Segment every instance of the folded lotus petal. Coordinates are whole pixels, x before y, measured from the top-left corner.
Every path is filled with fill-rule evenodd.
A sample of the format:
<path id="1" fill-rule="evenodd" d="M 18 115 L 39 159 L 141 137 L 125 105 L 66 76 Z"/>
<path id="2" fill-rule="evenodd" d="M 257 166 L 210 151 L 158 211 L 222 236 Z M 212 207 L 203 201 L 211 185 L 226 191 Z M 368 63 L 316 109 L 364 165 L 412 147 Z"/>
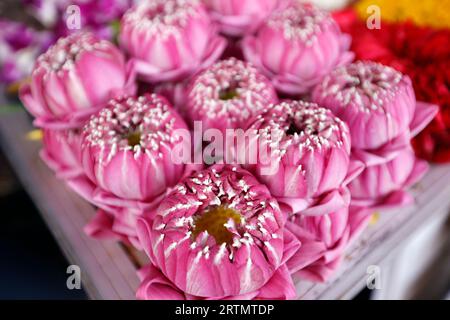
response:
<path id="1" fill-rule="evenodd" d="M 383 199 L 384 200 L 375 204 L 377 205 L 373 205 L 370 207 L 379 211 L 386 210 L 394 209 L 414 204 L 414 199 L 411 194 L 407 192 L 402 190 L 398 190 L 391 193 Z"/>
<path id="2" fill-rule="evenodd" d="M 114 231 L 121 234 L 131 234 L 136 235 L 136 231 L 135 233 L 137 219 L 142 213 L 142 212 L 131 210 L 120 210 L 122 211 L 112 213 L 115 218 L 113 227 L 113 231 Z"/>
<path id="3" fill-rule="evenodd" d="M 137 210 L 124 208 L 121 208 L 111 212 L 106 213 L 113 217 L 113 224 L 111 227 L 111 231 L 118 235 L 120 240 L 125 239 L 128 241 L 123 241 L 130 244 L 139 250 L 143 250 L 141 244 L 137 236 L 136 227 L 138 218 L 144 214 L 141 210 Z"/>
<path id="4" fill-rule="evenodd" d="M 107 208 L 111 208 L 105 210 L 112 211 L 116 211 L 115 207 L 116 208 L 125 208 L 135 210 L 143 211 L 147 211 L 152 209 L 158 205 L 164 195 L 164 193 L 161 194 L 148 201 L 142 201 L 130 199 L 121 198 L 117 196 L 98 187 L 96 187 L 93 191 L 92 195 L 89 199 L 92 203 L 100 207 Z"/>
<path id="5" fill-rule="evenodd" d="M 299 101 L 286 101 L 270 107 L 252 121 L 247 129 L 258 132 L 258 160 L 256 165 L 246 162 L 242 165 L 251 171 L 261 181 L 266 184 L 273 195 L 283 203 L 291 207 L 294 212 L 302 211 L 315 202 L 317 198 L 335 190 L 340 189 L 348 174 L 350 159 L 350 138 L 348 128 L 345 123 L 333 115 L 330 111 L 315 104 Z M 253 152 L 248 143 L 242 147 L 238 146 L 237 153 L 241 155 L 247 155 Z M 267 156 L 262 155 L 267 152 Z"/>
<path id="6" fill-rule="evenodd" d="M 299 92 L 308 92 L 312 86 L 313 86 L 318 82 L 315 80 L 299 79 L 293 76 L 286 74 L 281 75 L 274 75 L 271 79 L 274 86 L 277 90 L 283 94 L 294 96 L 299 94 Z"/>
<path id="7" fill-rule="evenodd" d="M 347 188 L 343 188 L 334 190 L 330 192 L 325 194 L 317 200 L 307 208 L 301 212 L 302 215 L 309 216 L 316 216 L 331 212 L 334 212 L 347 207 L 350 203 L 350 193 Z"/>
<path id="8" fill-rule="evenodd" d="M 34 97 L 31 91 L 31 86 L 28 84 L 23 84 L 19 89 L 19 95 L 20 99 L 24 105 L 31 114 L 38 114 L 41 110 L 41 105 L 38 100 Z"/>
<path id="9" fill-rule="evenodd" d="M 128 63 L 130 69 L 134 71 L 136 74 L 140 75 L 144 75 L 144 73 L 147 80 L 152 78 L 156 79 L 162 71 L 161 70 L 161 69 L 150 64 L 143 60 L 135 58 L 131 58 Z M 182 74 L 185 70 L 181 71 L 177 70 L 174 72 L 171 73 L 173 74 L 164 75 L 161 80 L 167 79 L 174 76 L 178 76 Z"/>
<path id="10" fill-rule="evenodd" d="M 199 70 L 214 62 L 220 55 L 226 47 L 226 40 L 218 35 L 215 27 L 200 1 L 168 0 L 143 1 L 130 9 L 122 17 L 119 39 L 120 44 L 132 59 L 133 68 L 141 79 L 153 83 L 158 83 L 164 81 L 176 81 L 185 79 Z"/>
<path id="11" fill-rule="evenodd" d="M 136 296 L 138 299 L 145 300 L 185 300 L 186 298 L 184 293 L 180 290 L 169 280 L 163 275 L 159 269 L 155 267 L 151 264 L 150 264 L 139 270 L 139 274 L 141 278 L 141 283 L 137 291 Z"/>
<path id="12" fill-rule="evenodd" d="M 385 163 L 394 159 L 407 148 L 410 148 L 410 140 L 417 134 L 430 122 L 437 112 L 436 106 L 420 102 L 417 102 L 413 119 L 409 127 L 410 131 L 406 131 L 376 149 L 363 149 L 353 148 L 351 157 L 352 155 L 353 160 L 358 160 L 363 162 L 367 166 L 373 166 Z"/>
<path id="13" fill-rule="evenodd" d="M 283 229 L 285 217 L 280 210 L 277 203 L 270 195 L 269 190 L 246 171 L 236 167 L 216 165 L 208 169 L 195 173 L 181 182 L 170 191 L 157 209 L 152 224 L 144 217 L 138 220 L 137 232 L 144 249 L 156 267 L 186 295 L 205 298 L 235 297 L 259 292 L 264 285 L 268 283 L 282 264 L 286 244 L 289 256 L 299 244 L 292 238 L 283 241 Z M 286 288 L 290 288 L 289 282 L 286 278 Z"/>
<path id="14" fill-rule="evenodd" d="M 123 208 L 144 211 L 153 207 L 162 197 L 162 195 L 156 197 L 153 201 L 149 202 L 125 199 L 116 196 L 101 189 L 93 183 L 90 179 L 85 176 L 80 176 L 66 180 L 69 187 L 75 192 L 89 202 L 98 207 L 108 212 L 114 212 Z"/>
<path id="15" fill-rule="evenodd" d="M 301 280 L 307 280 L 307 281 L 323 283 L 330 279 L 335 273 L 339 267 L 342 259 L 342 257 L 340 257 L 326 264 L 319 262 L 314 263 L 307 268 L 300 270 L 293 275 L 294 278 L 298 278 Z"/>
<path id="16" fill-rule="evenodd" d="M 155 268 L 153 264 L 150 263 L 146 265 L 137 270 L 137 275 L 140 281 L 144 281 L 148 275 L 149 274 L 154 272 L 152 271 L 156 271 L 155 274 L 157 274 L 161 272 L 156 268 Z"/>
<path id="17" fill-rule="evenodd" d="M 300 201 L 301 203 L 302 200 L 290 198 L 278 198 L 279 204 L 280 202 L 280 207 L 290 215 L 298 213 L 302 214 L 304 216 L 315 216 L 322 215 L 327 213 L 336 211 L 349 206 L 350 202 L 350 193 L 348 189 L 344 187 L 340 189 L 336 189 L 322 195 L 308 202 L 306 206 L 302 203 L 298 206 L 296 202 Z"/>
<path id="18" fill-rule="evenodd" d="M 342 233 L 341 238 L 337 241 L 332 249 L 327 250 L 324 254 L 322 259 L 324 264 L 326 265 L 336 263 L 341 260 L 344 251 L 347 247 L 349 242 L 350 235 L 350 231 L 347 224 L 344 226 L 346 227 L 345 232 Z"/>
<path id="19" fill-rule="evenodd" d="M 295 288 L 290 277 L 288 270 L 285 266 L 282 266 L 275 272 L 273 277 L 259 290 L 245 294 L 234 296 L 230 296 L 207 298 L 186 294 L 175 286 L 160 270 L 151 264 L 149 264 L 139 270 L 138 273 L 141 283 L 136 293 L 136 297 L 141 300 L 249 300 L 258 299 L 256 300 L 266 299 L 275 300 L 273 299 L 283 300 L 295 298 L 296 293 Z"/>
<path id="20" fill-rule="evenodd" d="M 305 93 L 322 80 L 322 78 L 336 67 L 349 62 L 353 56 L 349 51 L 349 37 L 342 34 L 337 24 L 327 12 L 318 9 L 312 5 L 293 2 L 292 4 L 271 14 L 262 25 L 254 36 L 249 34 L 243 41 L 242 45 L 245 58 L 263 71 L 268 77 L 272 79 L 275 86 L 280 92 L 294 95 Z"/>
<path id="21" fill-rule="evenodd" d="M 268 282 L 260 289 L 256 299 L 281 300 L 290 300 L 296 298 L 296 289 L 292 281 L 290 273 L 286 265 L 283 265 L 279 268 L 278 268 Z"/>
<path id="22" fill-rule="evenodd" d="M 428 162 L 418 159 L 416 159 L 416 161 L 412 170 L 410 174 L 406 180 L 404 184 L 404 188 L 408 188 L 412 186 L 421 180 L 428 171 L 430 167 L 428 163 Z"/>
<path id="23" fill-rule="evenodd" d="M 226 129 L 231 129 L 244 128 L 247 122 L 251 117 L 255 116 L 270 104 L 278 101 L 276 93 L 272 85 L 268 79 L 257 71 L 258 70 L 249 64 L 234 58 L 220 61 L 194 77 L 187 90 L 187 101 L 181 113 L 186 114 L 192 127 L 193 121 L 202 121 L 203 131 L 210 128 L 219 129 L 225 134 Z"/>
<path id="24" fill-rule="evenodd" d="M 156 215 L 155 211 L 148 214 L 146 213 L 137 221 L 136 230 L 141 246 L 149 258 L 150 262 L 155 265 L 157 264 L 154 254 L 154 249 L 153 247 L 151 233 L 153 226 L 154 216 Z"/>
<path id="25" fill-rule="evenodd" d="M 122 234 L 113 231 L 114 218 L 102 210 L 98 210 L 95 215 L 87 225 L 83 229 L 86 234 L 94 238 L 101 239 L 114 239 L 119 240 L 125 243 L 129 243 L 128 238 Z"/>
<path id="26" fill-rule="evenodd" d="M 90 202 L 92 202 L 92 201 L 96 188 L 95 184 L 85 175 L 80 175 L 66 180 L 66 183 L 70 189 L 86 200 Z"/>
<path id="27" fill-rule="evenodd" d="M 57 177 L 63 179 L 69 179 L 83 174 L 80 158 L 81 154 L 80 152 L 81 148 L 81 136 L 77 130 L 55 130 L 43 129 L 43 148 L 40 153 L 41 157 L 48 166 L 55 172 Z"/>
<path id="28" fill-rule="evenodd" d="M 349 166 L 346 178 L 345 179 L 342 183 L 343 188 L 344 187 L 348 185 L 348 184 L 362 173 L 365 167 L 365 163 L 361 161 L 353 158 L 352 154 L 351 154 Z"/>
<path id="29" fill-rule="evenodd" d="M 36 117 L 35 124 L 41 127 L 56 129 L 78 128 L 93 114 L 105 105 L 108 100 L 116 96 L 135 93 L 134 74 L 127 67 L 123 54 L 110 42 L 98 39 L 91 33 L 77 33 L 65 38 L 60 38 L 56 44 L 38 58 L 31 76 L 31 82 L 20 89 L 19 95 L 26 108 Z M 102 70 L 102 72 L 93 72 L 93 70 Z"/>
<path id="30" fill-rule="evenodd" d="M 54 119 L 54 117 L 50 117 L 44 116 L 34 119 L 33 124 L 36 127 L 43 128 L 47 128 L 53 130 L 73 130 L 81 127 L 89 118 L 93 112 L 92 110 L 83 110 L 85 111 L 80 111 L 75 114 L 70 114 L 64 117 L 62 117 L 57 120 Z M 94 113 L 101 109 L 103 107 L 96 107 Z"/>
<path id="31" fill-rule="evenodd" d="M 206 0 L 206 7 L 210 10 L 211 18 L 219 24 L 221 32 L 230 36 L 241 36 L 247 34 L 252 33 L 267 16 L 280 5 L 281 0 L 261 0 L 257 1 L 251 0 Z"/>
<path id="32" fill-rule="evenodd" d="M 294 234 L 287 229 L 285 229 L 283 238 L 284 240 L 284 251 L 283 258 L 281 263 L 283 264 L 288 260 L 298 251 L 301 246 L 301 243 Z"/>
<path id="33" fill-rule="evenodd" d="M 84 230 L 91 237 L 105 239 L 109 238 L 120 240 L 135 247 L 140 250 L 142 247 L 136 236 L 136 222 L 139 217 L 147 212 L 149 212 L 157 206 L 162 199 L 162 195 L 157 197 L 150 202 L 145 202 L 120 198 L 100 189 L 89 179 L 85 176 L 78 176 L 73 178 L 66 180 L 68 186 L 86 200 L 94 205 L 99 209 L 95 218 L 87 224 Z M 149 215 L 148 220 L 152 220 Z"/>
<path id="34" fill-rule="evenodd" d="M 284 197 L 286 198 L 278 198 L 279 204 L 282 211 L 283 212 L 289 215 L 289 214 L 301 212 L 309 208 L 314 201 L 311 199 L 305 200 L 307 199 L 295 198 L 288 198 Z"/>
<path id="35" fill-rule="evenodd" d="M 411 136 L 414 137 L 424 129 L 433 119 L 439 111 L 439 107 L 433 104 L 429 103 L 418 101 L 416 103 L 416 108 L 415 112 L 414 117 L 410 125 Z"/>
<path id="36" fill-rule="evenodd" d="M 325 245 L 319 241 L 309 241 L 302 245 L 302 249 L 292 256 L 292 258 L 287 261 L 287 265 L 291 273 L 295 273 L 310 265 L 316 261 L 321 258 L 326 249 Z"/>
<path id="37" fill-rule="evenodd" d="M 352 199 L 351 207 L 362 208 L 367 210 L 371 213 L 401 208 L 414 204 L 414 198 L 409 192 L 402 190 L 398 190 L 393 192 L 392 192 L 383 198 L 374 200 L 375 199 Z"/>
<path id="38" fill-rule="evenodd" d="M 95 215 L 84 228 L 84 232 L 91 237 L 99 239 L 107 239 L 118 240 L 126 244 L 134 246 L 136 249 L 141 250 L 142 248 L 141 244 L 137 237 L 136 228 L 136 224 L 137 220 L 142 213 L 142 212 L 138 210 L 118 208 L 107 209 L 113 211 L 107 211 L 103 209 L 98 209 Z"/>
<path id="39" fill-rule="evenodd" d="M 195 73 L 206 68 L 210 66 L 219 59 L 227 47 L 228 43 L 227 43 L 226 39 L 225 39 L 221 37 L 214 37 L 208 45 L 204 57 L 203 61 L 201 63 L 199 68 L 195 69 Z M 214 28 L 211 30 L 215 30 Z"/>
<path id="40" fill-rule="evenodd" d="M 352 204 L 360 206 L 370 206 L 370 207 L 382 205 L 386 202 L 392 203 L 391 192 L 402 196 L 396 196 L 396 202 L 401 204 L 405 202 L 405 199 L 409 200 L 408 196 L 403 194 L 403 190 L 415 183 L 424 175 L 428 168 L 426 163 L 416 158 L 412 149 L 408 148 L 398 154 L 394 159 L 384 163 L 366 167 L 362 174 L 352 181 L 348 186 L 352 195 Z"/>
<path id="41" fill-rule="evenodd" d="M 336 269 L 344 251 L 348 245 L 352 230 L 351 228 L 354 224 L 350 215 L 348 207 L 344 207 L 336 211 L 316 216 L 306 216 L 298 213 L 287 220 L 286 228 L 301 242 L 301 246 L 297 251 L 287 262 L 286 264 L 292 274 L 303 279 L 318 281 L 324 281 L 330 277 Z"/>
<path id="42" fill-rule="evenodd" d="M 376 149 L 361 149 L 355 148 L 352 150 L 351 157 L 352 161 L 361 161 L 366 167 L 370 166 L 374 166 L 383 164 L 394 159 L 406 149 L 411 148 L 411 133 L 407 131 L 392 140 L 388 142 L 384 145 Z"/>
<path id="43" fill-rule="evenodd" d="M 410 78 L 391 68 L 374 62 L 366 62 L 361 61 L 338 68 L 325 77 L 321 83 L 313 90 L 312 100 L 322 106 L 326 107 L 348 124 L 351 134 L 353 149 L 377 149 L 387 144 L 394 139 L 405 133 L 409 134 L 409 127 L 415 115 L 416 101 Z"/>

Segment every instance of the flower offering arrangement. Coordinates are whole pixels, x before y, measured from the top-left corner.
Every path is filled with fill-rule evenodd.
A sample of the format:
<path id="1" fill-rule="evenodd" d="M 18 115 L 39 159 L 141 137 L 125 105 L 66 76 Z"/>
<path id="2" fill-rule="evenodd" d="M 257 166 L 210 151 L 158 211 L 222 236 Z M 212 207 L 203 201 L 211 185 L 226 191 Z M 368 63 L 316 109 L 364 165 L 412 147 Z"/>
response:
<path id="1" fill-rule="evenodd" d="M 90 18 L 92 25 L 121 18 L 116 42 L 102 39 L 97 27 L 64 35 L 37 58 L 29 78 L 20 87 L 20 99 L 34 119 L 34 125 L 43 131 L 41 158 L 70 188 L 95 207 L 97 212 L 83 231 L 96 239 L 115 239 L 144 253 L 150 263 L 139 271 L 140 285 L 136 293 L 138 299 L 296 299 L 296 281 L 323 282 L 333 278 L 347 249 L 364 231 L 374 213 L 414 204 L 414 199 L 407 190 L 422 178 L 428 168 L 427 160 L 448 161 L 448 71 L 434 69 L 448 64 L 448 47 L 406 51 L 406 56 L 400 54 L 398 41 L 413 48 L 420 39 L 441 43 L 440 34 L 448 31 L 436 31 L 403 23 L 390 23 L 382 30 L 367 30 L 354 9 L 331 13 L 312 4 L 293 0 L 145 0 L 138 3 L 111 7 L 103 0 L 96 5 L 111 9 L 110 16 Z M 434 55 L 435 65 L 418 66 L 424 55 Z M 439 99 L 430 93 L 431 89 L 439 91 Z M 430 89 L 429 78 L 437 85 Z"/>

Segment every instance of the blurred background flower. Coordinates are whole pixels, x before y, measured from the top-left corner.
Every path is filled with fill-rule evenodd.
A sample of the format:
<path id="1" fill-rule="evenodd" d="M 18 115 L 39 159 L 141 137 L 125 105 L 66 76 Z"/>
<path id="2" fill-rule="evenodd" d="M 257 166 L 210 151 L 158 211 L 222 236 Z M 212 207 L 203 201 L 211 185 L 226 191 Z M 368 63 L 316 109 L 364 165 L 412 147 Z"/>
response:
<path id="1" fill-rule="evenodd" d="M 76 14 L 76 12 L 68 10 L 69 6 L 74 5 L 79 7 L 80 28 L 94 33 L 100 38 L 114 40 L 118 30 L 118 20 L 133 1 L 129 0 L 29 0 L 14 1 L 5 0 L 0 5 L 0 85 L 4 86 L 14 93 L 17 91 L 18 83 L 29 75 L 33 67 L 35 59 L 60 37 L 80 30 L 78 29 L 69 29 L 66 22 L 69 14 Z"/>
<path id="2" fill-rule="evenodd" d="M 400 0 L 393 1 L 391 0 L 361 0 L 356 3 L 355 7 L 360 17 L 365 18 L 367 15 L 367 9 L 369 6 L 376 5 L 381 9 L 383 20 L 390 22 L 396 22 L 410 20 L 415 24 L 421 26 L 443 27 L 448 28 L 450 27 L 450 0 L 428 0 L 422 1 Z"/>
<path id="3" fill-rule="evenodd" d="M 43 31 L 38 31 L 29 27 L 22 23 L 1 19 L 0 22 L 0 82 L 10 84 L 20 80 L 25 76 L 31 73 L 35 60 L 39 54 L 47 48 L 52 41 L 50 33 Z"/>

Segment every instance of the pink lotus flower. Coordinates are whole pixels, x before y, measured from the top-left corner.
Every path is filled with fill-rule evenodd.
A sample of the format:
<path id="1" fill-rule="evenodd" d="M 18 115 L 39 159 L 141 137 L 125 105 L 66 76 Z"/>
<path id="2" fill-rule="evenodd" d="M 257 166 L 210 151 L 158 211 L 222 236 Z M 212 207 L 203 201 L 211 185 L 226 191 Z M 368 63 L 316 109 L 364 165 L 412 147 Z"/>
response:
<path id="1" fill-rule="evenodd" d="M 251 33 L 256 30 L 260 23 L 280 4 L 281 0 L 261 0 L 257 1 L 251 0 L 205 0 L 206 6 L 210 11 L 211 17 L 219 24 L 221 32 L 230 36 L 240 36 Z"/>
<path id="2" fill-rule="evenodd" d="M 234 58 L 229 59 L 218 62 L 195 77 L 187 91 L 187 99 L 185 110 L 187 117 L 191 122 L 196 121 L 202 121 L 203 129 L 214 128 L 221 130 L 229 129 L 244 128 L 249 118 L 256 115 L 269 105 L 277 102 L 278 98 L 273 87 L 266 77 L 259 73 L 256 68 L 249 64 Z"/>
<path id="3" fill-rule="evenodd" d="M 257 117 L 248 129 L 259 131 L 258 160 L 256 164 L 246 163 L 244 167 L 254 174 L 261 181 L 267 185 L 272 194 L 281 204 L 289 206 L 292 213 L 308 210 L 313 214 L 332 211 L 348 204 L 338 190 L 346 184 L 363 169 L 360 164 L 350 162 L 350 136 L 348 128 L 345 123 L 331 113 L 328 109 L 322 108 L 315 104 L 301 101 L 291 101 L 282 103 L 273 106 Z M 238 149 L 237 154 L 246 155 L 250 152 L 247 148 L 251 144 L 246 144 L 244 150 Z M 318 207 L 314 204 L 322 200 L 322 205 Z"/>
<path id="4" fill-rule="evenodd" d="M 399 206 L 413 203 L 413 198 L 404 190 L 421 179 L 428 169 L 428 164 L 424 161 L 417 159 L 412 149 L 408 148 L 398 152 L 396 156 L 391 160 L 377 164 L 375 161 L 372 165 L 367 165 L 363 172 L 348 185 L 352 195 L 352 205 L 359 207 L 382 208 Z"/>
<path id="5" fill-rule="evenodd" d="M 348 206 L 335 211 L 320 215 L 295 215 L 288 219 L 286 227 L 302 244 L 299 250 L 287 261 L 287 265 L 294 278 L 316 282 L 324 282 L 331 278 L 337 270 L 341 262 L 343 255 L 348 247 L 360 234 L 366 227 L 370 220 L 370 216 L 364 211 L 349 211 Z"/>
<path id="6" fill-rule="evenodd" d="M 196 0 L 191 1 L 179 0 L 156 0 L 152 1 L 144 1 L 128 10 L 122 18 L 119 39 L 120 44 L 132 58 L 132 64 L 142 80 L 153 83 L 167 81 L 181 80 L 210 65 L 219 58 L 226 46 L 226 40 L 219 36 L 206 11 L 202 4 Z"/>
<path id="7" fill-rule="evenodd" d="M 133 95 L 135 91 L 134 76 L 127 69 L 124 56 L 112 43 L 98 39 L 90 33 L 78 33 L 60 40 L 45 53 L 38 58 L 31 77 L 31 84 L 23 86 L 20 91 L 20 98 L 30 113 L 36 117 L 35 123 L 37 126 L 56 129 L 69 128 L 76 128 L 83 124 L 88 117 L 103 107 L 111 97 L 128 93 Z M 93 70 L 102 70 L 99 73 Z"/>
<path id="8" fill-rule="evenodd" d="M 269 77 L 280 92 L 292 95 L 302 94 L 321 81 L 322 78 L 337 66 L 350 62 L 353 58 L 353 54 L 348 51 L 351 40 L 349 36 L 341 33 L 338 26 L 329 14 L 310 5 L 297 2 L 280 11 L 275 11 L 266 21 L 254 36 L 247 36 L 243 41 L 242 46 L 246 59 L 262 70 Z"/>
<path id="9" fill-rule="evenodd" d="M 156 95 L 146 95 L 138 98 L 131 97 L 111 100 L 106 108 L 102 110 L 88 122 L 83 131 L 82 162 L 86 175 L 100 188 L 111 193 L 119 198 L 142 201 L 148 201 L 161 194 L 168 187 L 175 185 L 184 172 L 184 164 L 176 164 L 171 161 L 171 146 L 178 142 L 175 130 L 180 129 L 186 129 L 185 123 L 179 116 L 168 104 L 164 98 Z"/>
<path id="10" fill-rule="evenodd" d="M 81 160 L 85 175 L 68 181 L 69 186 L 80 195 L 101 209 L 97 218 L 86 229 L 89 234 L 101 236 L 112 232 L 121 237 L 128 237 L 131 243 L 135 243 L 135 224 L 138 216 L 157 205 L 167 189 L 172 187 L 185 175 L 189 174 L 193 167 L 172 161 L 172 152 L 175 145 L 186 144 L 190 147 L 190 141 L 186 141 L 179 136 L 178 129 L 187 131 L 187 126 L 178 114 L 172 109 L 164 98 L 154 94 L 138 97 L 118 98 L 110 101 L 107 107 L 91 118 L 84 128 L 82 137 Z M 104 218 L 104 214 L 109 215 L 109 220 Z"/>
<path id="11" fill-rule="evenodd" d="M 138 291 L 138 297 L 154 299 L 168 298 L 191 299 L 256 298 L 293 298 L 296 291 L 283 264 L 299 247 L 299 243 L 292 237 L 284 234 L 285 217 L 280 210 L 276 201 L 271 196 L 268 189 L 246 171 L 236 167 L 219 165 L 196 173 L 179 183 L 165 198 L 157 209 L 138 221 L 138 236 L 152 264 L 143 275 L 145 279 Z"/>
<path id="12" fill-rule="evenodd" d="M 379 153 L 387 156 L 388 151 L 393 149 L 401 150 L 409 146 L 411 137 L 416 134 L 433 118 L 437 111 L 436 106 L 417 104 L 410 79 L 392 68 L 373 62 L 357 62 L 347 66 L 339 68 L 326 77 L 314 90 L 312 96 L 313 101 L 329 109 L 349 125 L 352 139 L 352 147 L 356 149 L 379 149 Z"/>
<path id="13" fill-rule="evenodd" d="M 55 172 L 58 178 L 67 179 L 73 178 L 83 174 L 83 170 L 81 164 L 81 136 L 78 129 L 66 130 L 57 130 L 43 129 L 43 148 L 40 154 L 45 163 Z"/>

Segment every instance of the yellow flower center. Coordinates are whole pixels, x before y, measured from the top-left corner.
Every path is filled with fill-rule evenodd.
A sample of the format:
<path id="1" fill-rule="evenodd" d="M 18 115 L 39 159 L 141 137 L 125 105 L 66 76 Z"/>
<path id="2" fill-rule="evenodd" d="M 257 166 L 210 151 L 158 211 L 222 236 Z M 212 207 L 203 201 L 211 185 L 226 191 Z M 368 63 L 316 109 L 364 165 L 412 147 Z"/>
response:
<path id="1" fill-rule="evenodd" d="M 212 236 L 213 236 L 217 244 L 225 243 L 230 244 L 232 240 L 233 236 L 231 232 L 224 226 L 229 220 L 229 219 L 233 219 L 234 223 L 237 225 L 241 223 L 241 215 L 236 211 L 230 208 L 222 206 L 218 206 L 209 210 L 194 220 L 195 226 L 192 233 L 194 240 L 201 233 L 206 231 Z"/>
<path id="2" fill-rule="evenodd" d="M 128 145 L 132 147 L 133 147 L 140 144 L 141 136 L 140 132 L 134 131 L 136 132 L 132 132 L 127 135 Z"/>
<path id="3" fill-rule="evenodd" d="M 235 80 L 231 80 L 231 82 L 227 87 L 223 88 L 219 91 L 219 99 L 222 100 L 226 101 L 228 100 L 232 100 L 236 98 L 239 98 L 239 94 L 238 91 L 240 84 L 239 86 L 239 81 Z"/>

